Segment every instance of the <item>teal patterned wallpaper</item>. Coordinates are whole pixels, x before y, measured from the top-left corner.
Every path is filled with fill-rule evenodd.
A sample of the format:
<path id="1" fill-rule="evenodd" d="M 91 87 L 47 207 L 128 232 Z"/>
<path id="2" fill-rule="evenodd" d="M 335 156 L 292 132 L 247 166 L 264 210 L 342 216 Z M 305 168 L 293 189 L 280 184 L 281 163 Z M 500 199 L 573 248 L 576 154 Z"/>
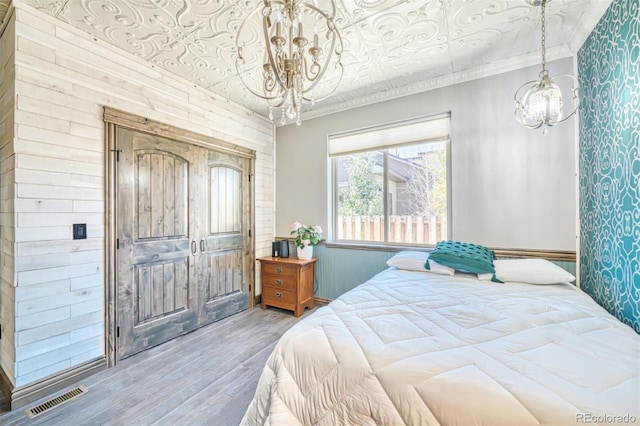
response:
<path id="1" fill-rule="evenodd" d="M 578 70 L 581 87 L 579 161 L 581 287 L 610 312 L 640 333 L 640 2 L 636 0 L 614 0 L 611 5 L 578 53 Z"/>

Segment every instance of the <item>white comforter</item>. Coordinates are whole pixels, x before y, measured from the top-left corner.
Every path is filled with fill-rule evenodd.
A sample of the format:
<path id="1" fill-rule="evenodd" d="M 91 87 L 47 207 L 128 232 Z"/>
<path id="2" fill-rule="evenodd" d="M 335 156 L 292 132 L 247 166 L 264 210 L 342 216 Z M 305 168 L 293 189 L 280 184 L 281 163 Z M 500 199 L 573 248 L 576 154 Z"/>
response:
<path id="1" fill-rule="evenodd" d="M 283 425 L 306 424 L 336 425 L 353 424 L 415 425 L 422 424 L 495 425 L 614 423 L 640 422 L 640 336 L 614 318 L 582 292 L 571 285 L 540 286 L 521 284 L 498 284 L 464 276 L 447 277 L 423 272 L 402 271 L 390 268 L 298 323 L 283 336 L 271 355 L 260 379 L 255 396 L 242 422 L 249 425 L 264 424 Z"/>

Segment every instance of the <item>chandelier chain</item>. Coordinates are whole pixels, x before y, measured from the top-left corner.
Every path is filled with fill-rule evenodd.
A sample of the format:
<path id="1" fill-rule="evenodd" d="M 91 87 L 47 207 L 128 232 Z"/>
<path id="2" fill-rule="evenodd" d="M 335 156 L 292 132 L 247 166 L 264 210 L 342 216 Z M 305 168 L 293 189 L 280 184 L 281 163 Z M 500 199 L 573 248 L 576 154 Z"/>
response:
<path id="1" fill-rule="evenodd" d="M 514 113 L 517 121 L 524 126 L 531 129 L 543 128 L 542 135 L 546 134 L 549 128 L 565 121 L 577 112 L 579 105 L 579 98 L 578 94 L 579 82 L 577 78 L 570 74 L 561 74 L 550 76 L 546 68 L 546 3 L 551 0 L 540 0 L 539 3 L 531 1 L 531 4 L 541 5 L 541 55 L 542 69 L 539 75 L 539 80 L 526 82 L 517 89 L 514 95 L 515 109 Z M 571 101 L 573 105 L 571 109 L 565 109 L 561 87 L 556 81 L 562 80 L 565 85 L 571 84 L 572 97 Z"/>
<path id="2" fill-rule="evenodd" d="M 545 74 L 547 73 L 546 68 L 546 15 L 545 11 L 546 7 L 546 0 L 542 0 L 541 3 L 541 42 L 542 70 L 541 75 Z"/>

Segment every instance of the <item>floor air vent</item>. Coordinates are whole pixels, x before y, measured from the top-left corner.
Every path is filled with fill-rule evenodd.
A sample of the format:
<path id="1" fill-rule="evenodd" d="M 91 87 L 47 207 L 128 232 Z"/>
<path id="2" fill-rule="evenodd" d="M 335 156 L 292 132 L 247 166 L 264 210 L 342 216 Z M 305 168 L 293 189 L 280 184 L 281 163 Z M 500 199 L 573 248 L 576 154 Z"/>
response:
<path id="1" fill-rule="evenodd" d="M 49 400 L 31 408 L 25 411 L 26 416 L 30 419 L 34 418 L 51 410 L 54 408 L 63 404 L 87 392 L 84 387 L 80 386 L 73 389 Z"/>

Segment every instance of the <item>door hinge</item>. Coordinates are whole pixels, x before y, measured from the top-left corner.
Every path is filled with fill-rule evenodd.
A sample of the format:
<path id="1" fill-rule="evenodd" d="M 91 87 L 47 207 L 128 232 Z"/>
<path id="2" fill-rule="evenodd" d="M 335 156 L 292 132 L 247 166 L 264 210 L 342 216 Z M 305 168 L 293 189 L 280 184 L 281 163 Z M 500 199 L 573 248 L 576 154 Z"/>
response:
<path id="1" fill-rule="evenodd" d="M 252 236 L 252 232 L 250 229 L 248 232 L 248 236 L 251 237 Z"/>
<path id="2" fill-rule="evenodd" d="M 120 156 L 120 152 L 122 152 L 122 150 L 114 149 L 113 149 L 109 151 L 117 153 L 116 154 L 116 162 L 119 162 Z"/>
<path id="3" fill-rule="evenodd" d="M 253 175 L 249 174 L 248 177 L 249 182 L 251 182 L 252 176 Z"/>
<path id="4" fill-rule="evenodd" d="M 116 250 L 119 250 L 120 246 L 119 238 L 117 238 L 116 241 Z"/>
<path id="5" fill-rule="evenodd" d="M 120 336 L 120 328 L 118 325 L 116 328 L 116 337 L 119 338 Z"/>

